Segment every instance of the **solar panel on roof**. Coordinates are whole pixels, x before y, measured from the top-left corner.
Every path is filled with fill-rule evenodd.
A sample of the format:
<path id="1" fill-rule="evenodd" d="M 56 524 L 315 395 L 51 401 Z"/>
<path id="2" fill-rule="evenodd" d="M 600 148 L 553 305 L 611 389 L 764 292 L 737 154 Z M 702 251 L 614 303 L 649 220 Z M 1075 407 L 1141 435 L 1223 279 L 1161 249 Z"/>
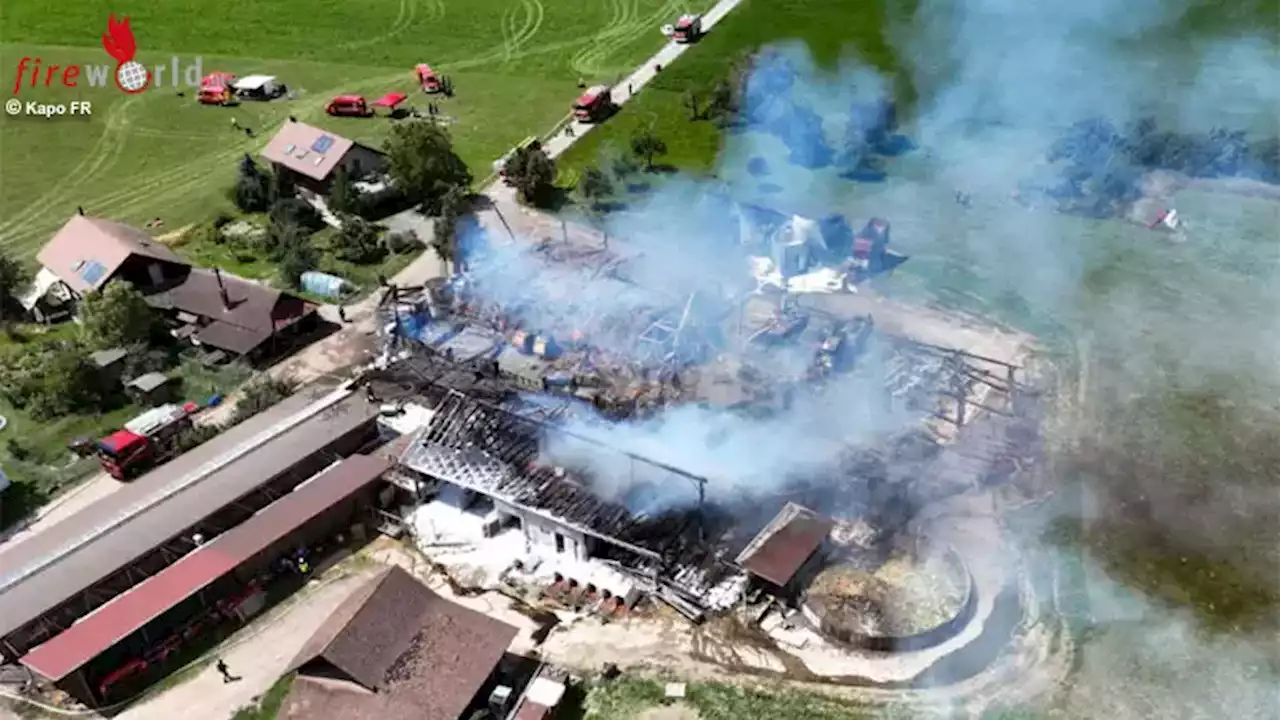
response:
<path id="1" fill-rule="evenodd" d="M 95 285 L 102 277 L 105 274 L 106 268 L 102 263 L 95 261 L 89 261 L 80 272 L 81 277 L 90 285 Z"/>
<path id="2" fill-rule="evenodd" d="M 314 152 L 321 153 L 327 152 L 334 144 L 334 137 L 327 135 L 322 135 L 312 144 L 311 148 Z"/>

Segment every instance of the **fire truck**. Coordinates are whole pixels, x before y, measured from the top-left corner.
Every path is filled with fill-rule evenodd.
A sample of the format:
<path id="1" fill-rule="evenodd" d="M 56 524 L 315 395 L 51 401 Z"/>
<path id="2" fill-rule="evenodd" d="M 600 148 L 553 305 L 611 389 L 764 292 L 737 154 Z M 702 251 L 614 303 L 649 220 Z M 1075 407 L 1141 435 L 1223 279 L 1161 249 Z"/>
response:
<path id="1" fill-rule="evenodd" d="M 423 92 L 431 94 L 438 93 L 443 89 L 439 78 L 429 65 L 425 64 L 418 64 L 415 69 L 415 74 L 419 84 Z"/>
<path id="2" fill-rule="evenodd" d="M 700 15 L 692 14 L 685 14 L 680 17 L 675 25 L 672 33 L 672 37 L 675 42 L 684 44 L 694 42 L 699 39 L 702 34 L 702 19 Z"/>
<path id="3" fill-rule="evenodd" d="M 124 480 L 135 476 L 140 472 L 164 461 L 176 454 L 178 437 L 192 426 L 191 412 L 195 407 L 169 404 L 148 411 L 126 423 L 123 429 L 116 431 L 97 442 L 97 453 L 103 470 L 116 479 Z"/>
<path id="4" fill-rule="evenodd" d="M 576 101 L 573 110 L 574 118 L 581 122 L 599 122 L 607 117 L 612 107 L 611 89 L 607 86 L 599 85 L 587 89 Z"/>

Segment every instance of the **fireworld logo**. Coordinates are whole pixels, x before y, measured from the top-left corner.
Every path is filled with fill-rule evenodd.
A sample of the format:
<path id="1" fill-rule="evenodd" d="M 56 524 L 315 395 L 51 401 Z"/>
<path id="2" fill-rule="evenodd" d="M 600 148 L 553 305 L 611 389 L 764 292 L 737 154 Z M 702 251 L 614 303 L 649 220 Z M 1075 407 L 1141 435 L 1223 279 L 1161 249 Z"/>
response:
<path id="1" fill-rule="evenodd" d="M 118 22 L 113 14 L 109 17 L 107 32 L 102 34 L 102 44 L 105 51 L 116 63 L 113 73 L 111 65 L 53 65 L 43 66 L 41 57 L 22 57 L 17 66 L 13 88 L 13 95 L 19 95 L 23 88 L 52 87 L 57 81 L 64 87 L 73 88 L 78 86 L 79 79 L 84 76 L 89 87 L 102 88 L 108 86 L 108 77 L 113 78 L 115 86 L 122 92 L 133 95 L 162 84 L 166 70 L 169 70 L 170 86 L 177 88 L 181 83 L 192 88 L 199 88 L 202 72 L 202 58 L 197 57 L 180 72 L 179 60 L 175 55 L 168 64 L 156 65 L 152 71 L 134 59 L 137 51 L 136 42 L 127 16 Z"/>

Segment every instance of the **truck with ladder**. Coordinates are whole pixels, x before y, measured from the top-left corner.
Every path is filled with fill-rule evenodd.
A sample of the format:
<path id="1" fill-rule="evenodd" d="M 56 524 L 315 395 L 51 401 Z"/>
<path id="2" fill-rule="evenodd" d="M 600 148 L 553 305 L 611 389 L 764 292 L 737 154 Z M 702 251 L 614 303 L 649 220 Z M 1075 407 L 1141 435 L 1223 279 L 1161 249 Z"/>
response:
<path id="1" fill-rule="evenodd" d="M 114 478 L 124 480 L 134 477 L 140 473 L 169 459 L 179 452 L 178 438 L 193 425 L 191 415 L 194 405 L 183 406 L 168 404 L 148 411 L 127 422 L 123 428 L 98 441 L 96 451 L 103 470 Z"/>

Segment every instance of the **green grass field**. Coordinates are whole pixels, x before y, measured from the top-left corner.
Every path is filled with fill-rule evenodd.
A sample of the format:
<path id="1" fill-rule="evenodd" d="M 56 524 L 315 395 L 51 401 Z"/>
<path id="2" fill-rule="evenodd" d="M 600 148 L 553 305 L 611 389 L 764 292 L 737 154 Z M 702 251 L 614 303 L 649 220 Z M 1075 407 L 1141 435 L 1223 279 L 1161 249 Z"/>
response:
<path id="1" fill-rule="evenodd" d="M 793 720 L 856 720 L 888 717 L 881 709 L 831 697 L 779 687 L 750 689 L 718 682 L 689 683 L 683 706 L 702 720 L 736 720 L 773 718 Z M 648 678 L 624 676 L 611 681 L 603 681 L 590 685 L 580 708 L 574 708 L 566 713 L 570 717 L 580 717 L 586 720 L 633 720 L 664 705 L 664 691 L 662 682 Z"/>
<path id="2" fill-rule="evenodd" d="M 456 98 L 442 101 L 444 114 L 457 119 L 452 128 L 459 151 L 479 179 L 489 174 L 489 163 L 521 138 L 551 129 L 568 111 L 579 78 L 613 81 L 664 44 L 658 27 L 685 10 L 707 4 L 701 0 L 616 0 L 586 4 L 560 0 L 379 0 L 361 4 L 303 0 L 275 4 L 160 1 L 131 7 L 93 0 L 73 0 L 52 13 L 32 2 L 7 3 L 0 25 L 0 67 L 7 99 L 22 56 L 42 57 L 43 65 L 109 63 L 99 41 L 111 12 L 130 15 L 141 62 L 151 67 L 177 54 L 183 68 L 201 56 L 203 72 L 273 73 L 300 95 L 294 100 L 227 108 L 201 107 L 166 84 L 130 98 L 111 88 L 23 88 L 20 98 L 46 102 L 91 101 L 95 110 L 91 118 L 0 118 L 0 245 L 28 260 L 78 205 L 90 212 L 137 223 L 159 215 L 170 229 L 207 219 L 230 202 L 225 198 L 240 154 L 255 153 L 290 114 L 359 140 L 379 144 L 391 121 L 384 119 L 333 119 L 323 116 L 323 104 L 336 93 L 362 93 L 372 99 L 390 90 L 413 91 L 413 65 L 423 61 L 455 78 Z M 231 127 L 232 116 L 259 133 L 251 140 Z"/>
<path id="3" fill-rule="evenodd" d="M 722 145 L 721 131 L 711 122 L 690 122 L 681 98 L 687 89 L 707 91 L 719 81 L 728 79 L 733 62 L 744 55 L 772 42 L 802 40 L 820 63 L 831 65 L 843 57 L 854 56 L 889 74 L 898 68 L 898 59 L 884 37 L 888 5 L 887 0 L 818 2 L 810 0 L 746 0 L 670 67 L 666 69 L 634 100 L 604 126 L 587 135 L 559 160 L 563 180 L 572 181 L 583 167 L 595 163 L 605 146 L 624 146 L 637 130 L 649 129 L 666 141 L 669 152 L 661 161 L 685 170 L 704 172 L 713 170 Z M 894 8 L 894 12 L 908 12 L 913 1 Z M 910 88 L 903 84 L 899 94 L 910 96 Z"/>
<path id="4" fill-rule="evenodd" d="M 892 21 L 909 22 L 918 7 L 935 13 L 943 8 L 923 5 L 916 0 L 828 0 L 746 0 L 670 68 L 665 68 L 658 78 L 604 126 L 592 132 L 559 159 L 562 183 L 571 184 L 585 167 L 597 163 L 604 147 L 625 147 L 636 130 L 649 129 L 666 141 L 669 151 L 662 161 L 679 169 L 700 173 L 713 171 L 724 145 L 723 133 L 711 122 L 691 122 L 681 97 L 688 90 L 707 91 L 719 81 L 728 79 L 735 60 L 766 45 L 795 40 L 806 45 L 820 66 L 834 69 L 839 61 L 853 59 L 881 72 L 892 81 L 900 108 L 907 117 L 917 98 L 910 79 L 898 72 L 905 65 L 888 36 Z M 1196 39 L 1250 35 L 1273 39 L 1280 33 L 1280 0 L 1243 0 L 1225 5 L 1214 0 L 1192 0 L 1177 23 L 1153 32 L 1128 49 L 1136 55 L 1151 49 L 1175 49 L 1170 59 L 1186 62 L 1188 72 L 1196 70 Z M 931 76 L 946 77 L 946 68 L 935 68 Z M 1274 128 L 1274 121 L 1261 127 Z"/>

